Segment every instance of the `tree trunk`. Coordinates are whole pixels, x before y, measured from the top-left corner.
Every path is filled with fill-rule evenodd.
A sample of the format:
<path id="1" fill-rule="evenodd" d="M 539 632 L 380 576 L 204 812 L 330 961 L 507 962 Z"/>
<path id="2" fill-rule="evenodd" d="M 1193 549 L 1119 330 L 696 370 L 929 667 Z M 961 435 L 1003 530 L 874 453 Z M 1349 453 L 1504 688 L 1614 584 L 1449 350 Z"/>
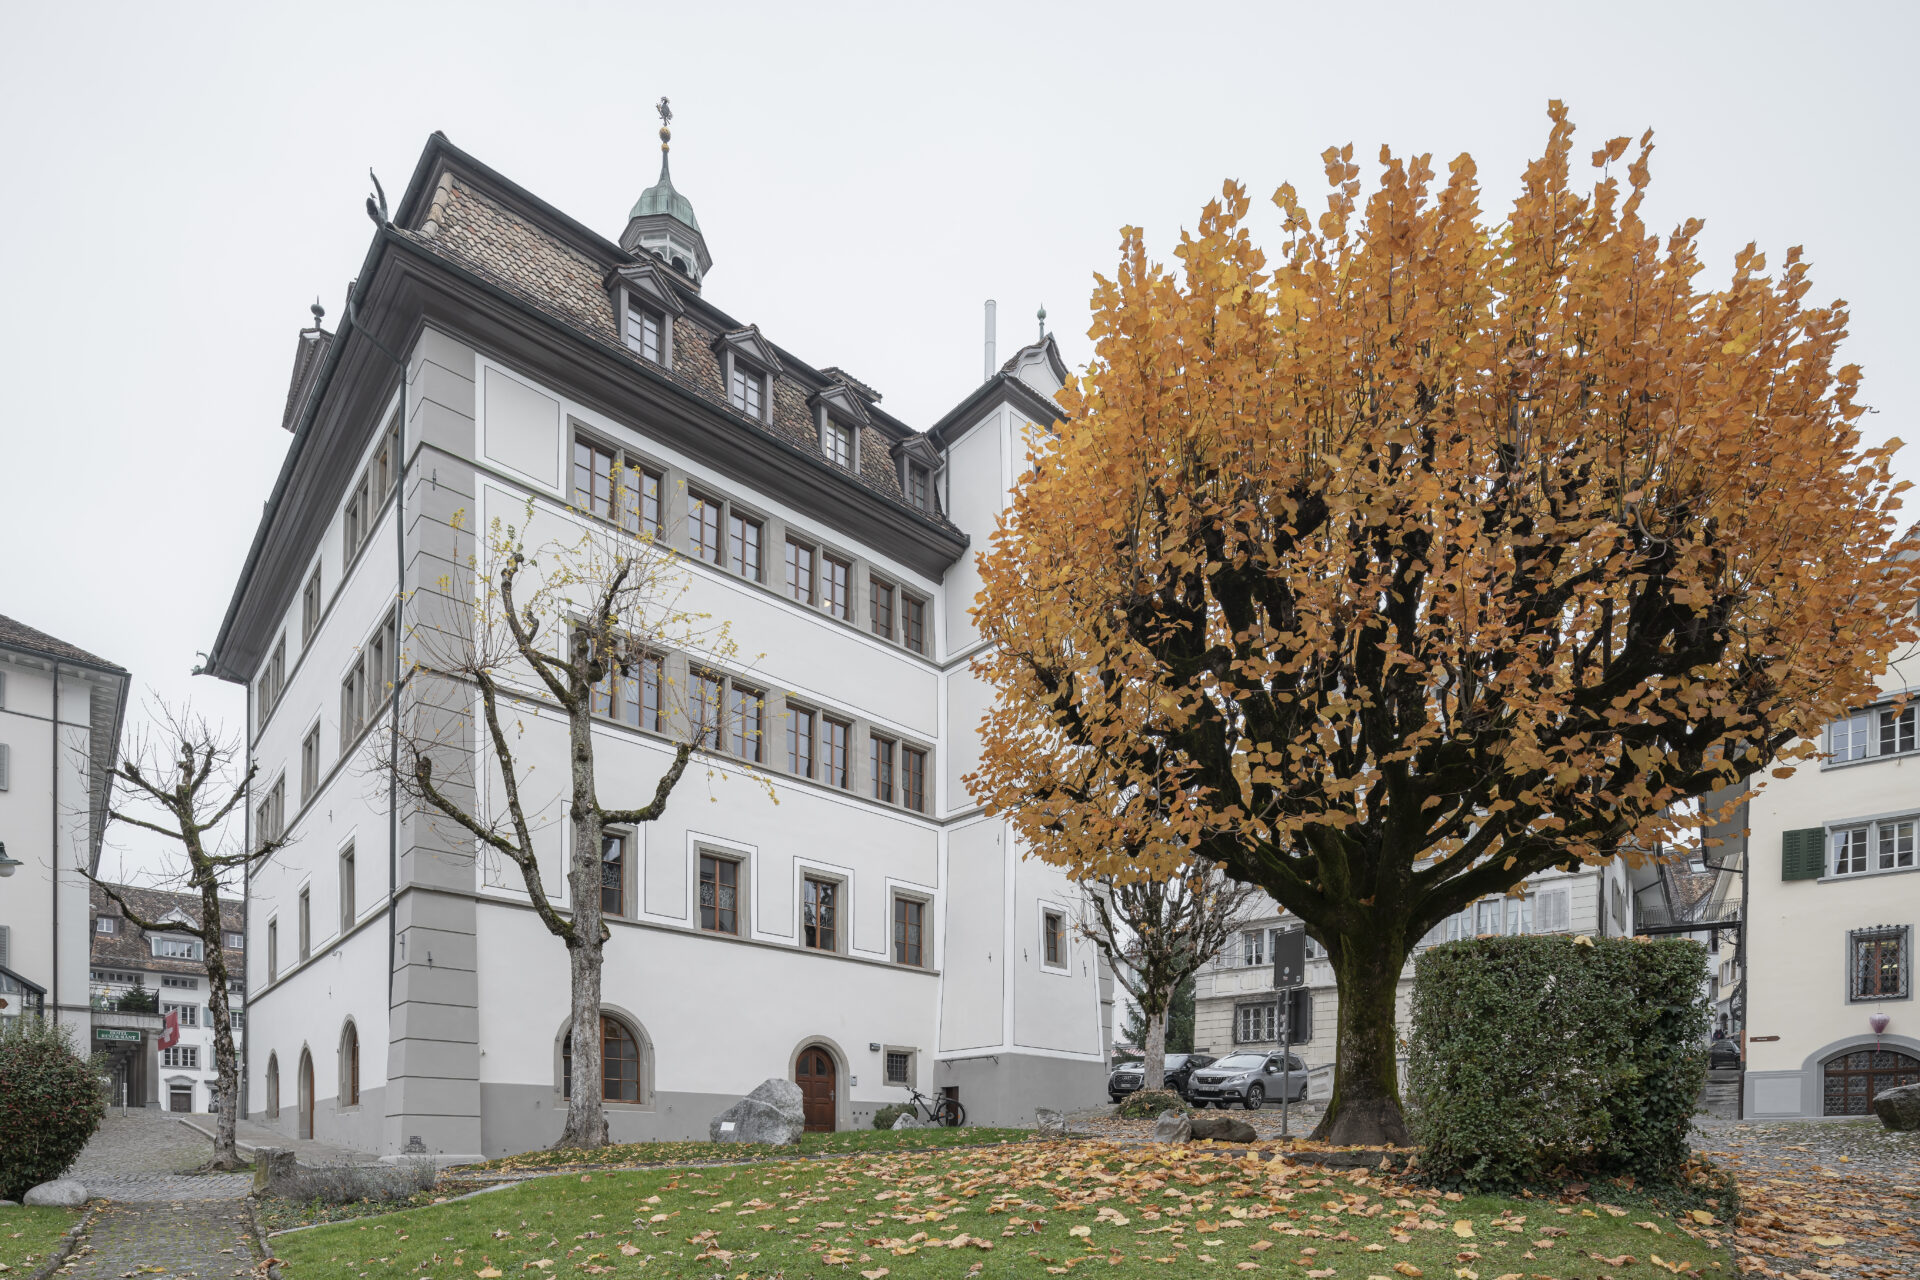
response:
<path id="1" fill-rule="evenodd" d="M 1337 935 L 1326 940 L 1336 975 L 1338 995 L 1337 1055 L 1334 1091 L 1324 1115 L 1310 1138 L 1336 1145 L 1410 1145 L 1409 1134 L 1400 1105 L 1397 1075 L 1396 1009 L 1398 988 L 1406 953 L 1396 937 L 1373 933 L 1357 936 Z"/>
<path id="2" fill-rule="evenodd" d="M 205 1167 L 218 1170 L 235 1170 L 247 1167 L 237 1152 L 236 1127 L 242 1099 L 238 1060 L 233 1041 L 228 977 L 222 945 L 224 941 L 216 878 L 208 871 L 201 886 L 202 920 L 201 937 L 205 953 L 210 989 L 209 1010 L 214 1032 L 214 1057 L 217 1070 L 220 1106 L 216 1120 L 213 1156 Z"/>
<path id="3" fill-rule="evenodd" d="M 1167 1028 L 1169 1016 L 1169 1006 L 1163 1006 L 1158 1011 L 1148 1015 L 1148 1032 L 1143 1050 L 1143 1090 L 1161 1090 L 1165 1088 L 1165 1067 Z"/>
<path id="4" fill-rule="evenodd" d="M 589 706 L 584 698 L 570 716 L 574 840 L 568 879 L 572 935 L 567 941 L 570 973 L 571 1013 L 571 1065 L 567 1121 L 554 1148 L 596 1148 L 608 1143 L 603 1097 L 601 1002 L 604 926 L 601 905 L 601 819 L 595 799 Z"/>

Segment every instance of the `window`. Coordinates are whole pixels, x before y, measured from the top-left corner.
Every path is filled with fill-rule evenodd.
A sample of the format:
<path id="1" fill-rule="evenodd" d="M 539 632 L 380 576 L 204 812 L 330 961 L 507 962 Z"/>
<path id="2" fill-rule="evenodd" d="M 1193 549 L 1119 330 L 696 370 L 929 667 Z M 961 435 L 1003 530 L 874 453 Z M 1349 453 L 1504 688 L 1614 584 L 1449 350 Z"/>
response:
<path id="1" fill-rule="evenodd" d="M 627 314 L 626 342 L 628 346 L 650 362 L 664 363 L 665 348 L 663 340 L 666 319 L 659 311 L 630 301 Z"/>
<path id="2" fill-rule="evenodd" d="M 363 690 L 364 686 L 363 661 L 357 658 L 342 681 L 340 702 L 341 748 L 343 754 L 358 735 L 362 726 Z"/>
<path id="3" fill-rule="evenodd" d="M 724 564 L 721 536 L 721 503 L 689 490 L 687 496 L 687 513 L 689 548 L 698 559 L 717 565 Z"/>
<path id="4" fill-rule="evenodd" d="M 901 605 L 902 640 L 906 648 L 915 653 L 925 654 L 925 602 L 902 593 L 900 601 Z"/>
<path id="5" fill-rule="evenodd" d="M 729 535 L 731 566 L 734 572 L 743 577 L 756 582 L 761 580 L 762 527 L 760 523 L 737 513 L 729 518 Z"/>
<path id="6" fill-rule="evenodd" d="M 730 362 L 729 399 L 733 406 L 755 420 L 764 420 L 765 376 L 757 370 L 749 368 L 734 359 Z"/>
<path id="7" fill-rule="evenodd" d="M 803 910 L 803 943 L 808 948 L 827 951 L 837 951 L 837 910 L 839 885 L 834 882 L 809 878 L 804 881 Z"/>
<path id="8" fill-rule="evenodd" d="M 925 902 L 902 897 L 894 900 L 894 958 L 897 963 L 924 968 L 924 932 Z"/>
<path id="9" fill-rule="evenodd" d="M 162 1051 L 162 1065 L 167 1068 L 188 1069 L 198 1069 L 199 1061 L 199 1050 L 197 1046 L 177 1046 Z"/>
<path id="10" fill-rule="evenodd" d="M 1533 932 L 1532 917 L 1532 898 L 1524 897 L 1509 897 L 1505 899 L 1505 934 L 1510 935 L 1525 935 Z"/>
<path id="11" fill-rule="evenodd" d="M 1278 1001 L 1266 1001 L 1256 1004 L 1237 1005 L 1235 1025 L 1235 1043 L 1278 1042 Z"/>
<path id="12" fill-rule="evenodd" d="M 118 917 L 102 915 L 96 918 L 96 932 L 103 935 L 115 935 L 118 931 Z"/>
<path id="13" fill-rule="evenodd" d="M 850 789 L 849 751 L 850 725 L 828 718 L 823 718 L 822 762 L 824 770 L 823 780 L 842 789 Z"/>
<path id="14" fill-rule="evenodd" d="M 319 625 L 322 609 L 321 571 L 317 566 L 303 588 L 302 603 L 302 646 L 310 642 Z"/>
<path id="15" fill-rule="evenodd" d="M 906 492 L 909 504 L 922 511 L 927 511 L 930 505 L 931 477 L 927 468 L 909 463 L 907 467 L 907 479 Z"/>
<path id="16" fill-rule="evenodd" d="M 717 751 L 723 749 L 725 741 L 725 726 L 722 719 L 724 687 L 724 679 L 714 673 L 696 670 L 691 673 L 692 717 L 693 741 L 695 746 Z"/>
<path id="17" fill-rule="evenodd" d="M 837 466 L 851 470 L 854 463 L 854 437 L 852 428 L 829 417 L 825 421 L 822 438 L 823 450 L 828 459 Z"/>
<path id="18" fill-rule="evenodd" d="M 620 449 L 576 436 L 574 456 L 574 505 L 579 509 L 616 524 L 630 533 L 658 536 L 662 530 L 661 474 Z"/>
<path id="19" fill-rule="evenodd" d="M 161 985 L 165 988 L 192 990 L 198 990 L 198 979 L 194 977 L 170 976 L 162 976 Z"/>
<path id="20" fill-rule="evenodd" d="M 301 798 L 303 803 L 312 799 L 318 788 L 320 769 L 320 728 L 316 724 L 303 739 L 301 754 Z"/>
<path id="21" fill-rule="evenodd" d="M 815 714 L 811 711 L 789 706 L 788 714 L 788 743 L 790 772 L 803 777 L 812 778 L 814 774 L 815 744 Z"/>
<path id="22" fill-rule="evenodd" d="M 1570 909 L 1570 890 L 1563 888 L 1538 891 L 1534 896 L 1533 919 L 1536 933 L 1565 932 L 1571 930 Z"/>
<path id="23" fill-rule="evenodd" d="M 392 660 L 397 648 L 397 613 L 390 612 L 365 646 L 365 659 L 366 717 L 369 721 L 385 703 L 393 688 L 393 671 Z"/>
<path id="24" fill-rule="evenodd" d="M 733 684 L 730 690 L 729 722 L 732 736 L 732 754 L 741 759 L 758 763 L 763 760 L 763 732 L 764 702 L 762 693 Z"/>
<path id="25" fill-rule="evenodd" d="M 1828 764 L 1848 763 L 1865 759 L 1914 753 L 1920 746 L 1920 708 L 1905 706 L 1870 709 L 1831 723 L 1827 729 Z"/>
<path id="26" fill-rule="evenodd" d="M 890 804 L 894 797 L 894 758 L 895 744 L 887 739 L 875 736 L 870 739 L 870 765 L 872 792 L 874 798 Z"/>
<path id="27" fill-rule="evenodd" d="M 243 933 L 235 931 L 228 931 L 222 933 L 222 944 L 225 949 L 239 950 L 244 949 L 245 937 Z"/>
<path id="28" fill-rule="evenodd" d="M 601 909 L 604 915 L 624 916 L 625 890 L 626 838 L 623 834 L 603 833 L 601 860 Z"/>
<path id="29" fill-rule="evenodd" d="M 267 963 L 268 979 L 270 983 L 276 981 L 278 976 L 277 949 L 277 919 L 268 921 L 267 932 Z"/>
<path id="30" fill-rule="evenodd" d="M 1049 967 L 1063 968 L 1067 966 L 1064 916 L 1062 912 L 1049 910 L 1043 913 L 1043 963 Z"/>
<path id="31" fill-rule="evenodd" d="M 339 1104 L 344 1107 L 357 1107 L 360 1101 L 359 1045 L 356 1026 L 349 1020 L 342 1031 L 340 1054 Z"/>
<path id="32" fill-rule="evenodd" d="M 257 688 L 258 710 L 257 716 L 259 724 L 264 725 L 278 701 L 284 689 L 285 675 L 285 637 L 281 636 L 277 641 L 270 659 L 263 665 Z"/>
<path id="33" fill-rule="evenodd" d="M 926 812 L 925 778 L 927 754 L 924 750 L 911 747 L 902 747 L 900 755 L 901 761 L 901 802 L 903 806 L 916 812 Z"/>
<path id="34" fill-rule="evenodd" d="M 829 555 L 822 557 L 822 584 L 825 606 L 832 615 L 846 621 L 852 621 L 851 590 L 852 569 L 849 563 Z"/>
<path id="35" fill-rule="evenodd" d="M 1911 870 L 1916 866 L 1916 825 L 1920 823 L 1920 818 L 1905 816 L 1880 820 L 1832 830 L 1829 836 L 1831 858 L 1826 873 L 1833 876 L 1857 875 L 1883 871 Z"/>
<path id="36" fill-rule="evenodd" d="M 365 526 L 367 522 L 366 496 L 357 484 L 348 499 L 343 514 L 343 560 L 350 563 L 365 538 Z"/>
<path id="37" fill-rule="evenodd" d="M 891 641 L 894 633 L 894 591 L 892 586 L 875 579 L 869 579 L 870 626 L 873 633 Z"/>
<path id="38" fill-rule="evenodd" d="M 1920 709 L 1910 706 L 1897 710 L 1889 708 L 1879 712 L 1879 755 L 1890 755 L 1911 752 L 1916 749 L 1916 713 Z"/>
<path id="39" fill-rule="evenodd" d="M 702 929 L 737 935 L 739 931 L 738 904 L 740 864 L 734 859 L 702 854 L 700 861 L 700 920 Z"/>
<path id="40" fill-rule="evenodd" d="M 1242 964 L 1247 967 L 1262 966 L 1266 961 L 1266 947 L 1267 929 L 1253 929 L 1244 931 L 1242 935 Z"/>
<path id="41" fill-rule="evenodd" d="M 150 937 L 151 952 L 154 957 L 195 961 L 203 959 L 202 944 L 198 939 L 160 935 Z"/>
<path id="42" fill-rule="evenodd" d="M 184 1028 L 200 1026 L 200 1006 L 192 1004 L 164 1003 L 159 1007 L 162 1017 L 170 1013 L 177 1013 L 179 1025 Z"/>
<path id="43" fill-rule="evenodd" d="M 785 550 L 787 588 L 791 597 L 804 604 L 813 605 L 815 601 L 814 549 L 789 537 Z"/>
<path id="44" fill-rule="evenodd" d="M 912 1083 L 912 1064 L 913 1054 L 909 1050 L 889 1049 L 885 1053 L 885 1075 L 887 1084 L 893 1086 L 906 1086 Z"/>
<path id="45" fill-rule="evenodd" d="M 639 1102 L 641 1098 L 641 1059 L 639 1041 L 626 1027 L 612 1017 L 602 1015 L 602 1047 L 603 1101 Z M 570 1031 L 562 1044 L 562 1096 L 570 1097 L 572 1072 L 571 1035 Z"/>
<path id="46" fill-rule="evenodd" d="M 639 728 L 654 732 L 662 731 L 662 691 L 664 680 L 663 660 L 657 655 L 628 653 L 613 664 L 593 690 L 591 705 L 593 713 Z"/>
<path id="47" fill-rule="evenodd" d="M 299 958 L 304 961 L 309 958 L 311 953 L 311 931 L 310 890 L 303 887 L 298 896 L 298 930 Z"/>
<path id="48" fill-rule="evenodd" d="M 261 842 L 278 841 L 284 833 L 284 778 L 276 780 L 256 809 L 257 829 Z"/>
<path id="49" fill-rule="evenodd" d="M 355 893 L 355 849 L 350 845 L 339 855 L 339 884 L 340 930 L 343 935 L 353 928 L 357 913 Z"/>
<path id="50" fill-rule="evenodd" d="M 1871 928 L 1850 931 L 1848 938 L 1849 966 L 1849 1000 L 1857 1002 L 1907 998 L 1911 995 L 1909 927 L 1905 926 L 1879 926 Z"/>

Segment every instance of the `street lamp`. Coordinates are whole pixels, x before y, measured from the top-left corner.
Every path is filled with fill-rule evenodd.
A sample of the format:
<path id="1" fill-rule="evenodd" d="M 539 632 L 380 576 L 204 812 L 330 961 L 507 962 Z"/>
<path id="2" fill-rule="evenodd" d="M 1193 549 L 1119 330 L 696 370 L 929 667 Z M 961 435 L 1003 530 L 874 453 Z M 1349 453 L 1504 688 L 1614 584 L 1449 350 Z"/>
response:
<path id="1" fill-rule="evenodd" d="M 0 877 L 9 877 L 13 875 L 15 868 L 24 865 L 21 861 L 12 859 L 6 854 L 4 842 L 0 842 Z"/>

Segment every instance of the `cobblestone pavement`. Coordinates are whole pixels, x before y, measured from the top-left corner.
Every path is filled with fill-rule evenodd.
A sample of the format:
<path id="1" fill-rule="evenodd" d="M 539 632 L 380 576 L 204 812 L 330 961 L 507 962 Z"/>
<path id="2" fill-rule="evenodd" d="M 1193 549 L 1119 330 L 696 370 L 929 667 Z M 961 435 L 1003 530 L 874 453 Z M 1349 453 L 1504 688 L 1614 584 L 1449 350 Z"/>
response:
<path id="1" fill-rule="evenodd" d="M 96 1217 L 85 1241 L 58 1273 L 63 1276 L 112 1278 L 116 1280 L 145 1268 L 171 1276 L 209 1279 L 252 1274 L 254 1261 L 245 1200 L 221 1200 L 109 1205 Z"/>
<path id="2" fill-rule="evenodd" d="M 1152 1139 L 1155 1121 L 1151 1119 L 1120 1119 L 1113 1116 L 1111 1105 L 1078 1109 L 1067 1115 L 1070 1132 L 1088 1134 L 1102 1139 L 1147 1141 Z M 1233 1107 L 1228 1114 L 1253 1126 L 1260 1140 L 1278 1139 L 1281 1135 L 1282 1109 L 1276 1104 L 1253 1112 Z M 1290 1136 L 1304 1138 L 1319 1121 L 1323 1113 L 1324 1102 L 1291 1103 L 1287 1119 Z"/>
<path id="3" fill-rule="evenodd" d="M 156 1109 L 133 1109 L 123 1112 L 111 1109 L 67 1176 L 83 1183 L 90 1196 L 128 1202 L 195 1201 L 243 1197 L 251 1187 L 250 1174 L 195 1175 L 190 1172 L 210 1158 L 211 1144 L 207 1139 L 178 1122 L 177 1117 Z"/>

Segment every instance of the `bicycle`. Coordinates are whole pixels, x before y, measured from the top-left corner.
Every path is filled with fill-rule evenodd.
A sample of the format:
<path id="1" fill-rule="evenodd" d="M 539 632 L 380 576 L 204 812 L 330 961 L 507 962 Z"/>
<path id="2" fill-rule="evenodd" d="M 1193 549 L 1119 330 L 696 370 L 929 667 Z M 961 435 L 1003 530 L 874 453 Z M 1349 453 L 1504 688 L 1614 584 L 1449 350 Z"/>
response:
<path id="1" fill-rule="evenodd" d="M 912 1113 L 918 1120 L 920 1107 L 927 1111 L 926 1119 L 929 1124 L 948 1127 L 961 1127 L 965 1125 L 966 1113 L 964 1106 L 956 1099 L 949 1097 L 928 1098 L 911 1086 L 907 1086 L 911 1101 Z"/>

